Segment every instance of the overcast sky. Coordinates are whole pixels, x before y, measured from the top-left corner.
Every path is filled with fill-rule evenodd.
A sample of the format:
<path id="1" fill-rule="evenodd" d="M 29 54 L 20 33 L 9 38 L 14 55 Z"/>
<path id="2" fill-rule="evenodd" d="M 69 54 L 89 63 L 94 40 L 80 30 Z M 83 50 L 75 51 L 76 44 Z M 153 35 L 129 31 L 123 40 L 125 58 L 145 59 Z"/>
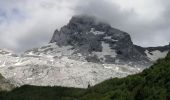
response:
<path id="1" fill-rule="evenodd" d="M 19 52 L 23 51 L 27 49 L 40 46 L 48 43 L 50 40 L 55 29 L 60 29 L 63 25 L 67 24 L 71 17 L 75 15 L 84 14 L 93 15 L 91 16 L 96 16 L 102 20 L 106 21 L 114 27 L 127 32 L 131 35 L 133 42 L 141 46 L 154 46 L 165 45 L 170 42 L 170 0 L 0 0 L 0 48 L 7 48 Z"/>

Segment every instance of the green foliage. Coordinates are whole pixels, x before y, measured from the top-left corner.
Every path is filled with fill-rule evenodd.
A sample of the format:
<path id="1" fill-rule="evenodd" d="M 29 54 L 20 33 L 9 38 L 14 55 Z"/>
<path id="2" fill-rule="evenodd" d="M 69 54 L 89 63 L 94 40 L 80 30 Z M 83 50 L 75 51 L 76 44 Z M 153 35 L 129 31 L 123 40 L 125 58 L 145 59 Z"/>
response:
<path id="1" fill-rule="evenodd" d="M 93 87 L 90 87 L 87 89 L 66 88 L 62 87 L 50 87 L 30 86 L 23 86 L 19 88 L 17 88 L 10 92 L 4 92 L 0 93 L 0 100 L 170 100 L 170 54 L 168 54 L 168 55 L 165 59 L 161 59 L 156 62 L 158 63 L 156 63 L 148 69 L 145 70 L 141 73 L 134 75 L 129 76 L 125 78 L 120 79 L 116 78 L 107 80 L 104 82 Z"/>

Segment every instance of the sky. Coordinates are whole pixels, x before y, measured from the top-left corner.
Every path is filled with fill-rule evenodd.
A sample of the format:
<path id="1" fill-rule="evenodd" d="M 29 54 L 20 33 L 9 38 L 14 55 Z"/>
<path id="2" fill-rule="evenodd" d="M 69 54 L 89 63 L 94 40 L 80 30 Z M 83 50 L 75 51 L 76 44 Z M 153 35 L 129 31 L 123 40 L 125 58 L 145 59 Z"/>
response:
<path id="1" fill-rule="evenodd" d="M 77 15 L 86 14 L 91 16 L 95 16 L 101 20 L 109 23 L 112 27 L 117 28 L 130 34 L 134 43 L 135 44 L 146 47 L 153 46 L 167 45 L 170 41 L 170 0 L 0 0 L 0 48 L 6 48 L 12 50 L 16 52 L 22 52 L 28 49 L 38 47 L 47 44 L 50 40 L 55 30 L 60 28 L 68 23 L 72 16 Z"/>

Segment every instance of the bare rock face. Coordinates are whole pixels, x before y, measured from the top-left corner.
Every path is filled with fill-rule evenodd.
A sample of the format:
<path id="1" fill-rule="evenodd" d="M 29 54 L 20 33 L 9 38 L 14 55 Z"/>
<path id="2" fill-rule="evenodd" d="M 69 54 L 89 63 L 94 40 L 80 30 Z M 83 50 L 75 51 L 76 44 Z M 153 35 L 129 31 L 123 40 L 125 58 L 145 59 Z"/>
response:
<path id="1" fill-rule="evenodd" d="M 146 63 L 149 61 L 147 57 L 143 54 L 134 46 L 130 36 L 128 33 L 119 30 L 111 27 L 111 26 L 105 23 L 99 21 L 93 17 L 85 16 L 74 16 L 66 26 L 62 27 L 60 31 L 56 30 L 54 34 L 50 43 L 52 43 L 56 42 L 56 45 L 63 46 L 67 46 L 69 45 L 74 47 L 71 49 L 75 49 L 78 51 L 75 53 L 80 53 L 84 56 L 85 56 L 87 60 L 91 59 L 92 62 L 97 60 L 99 62 L 110 63 L 114 63 L 118 58 L 120 61 L 127 62 L 131 62 Z M 109 51 L 113 53 L 108 54 L 104 54 L 104 52 L 108 52 Z M 99 55 L 103 55 L 103 57 L 99 57 Z M 96 60 L 95 60 L 91 58 L 95 58 L 96 56 Z M 98 55 L 96 53 L 97 51 Z M 105 51 L 103 50 L 106 49 Z M 113 54 L 114 51 L 114 56 Z"/>

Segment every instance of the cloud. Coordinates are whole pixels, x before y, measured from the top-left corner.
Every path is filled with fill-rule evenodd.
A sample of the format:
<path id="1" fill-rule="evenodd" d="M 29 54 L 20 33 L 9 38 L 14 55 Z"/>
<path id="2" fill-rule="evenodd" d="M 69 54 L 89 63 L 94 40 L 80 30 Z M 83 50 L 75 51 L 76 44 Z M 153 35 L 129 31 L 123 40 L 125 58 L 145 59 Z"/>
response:
<path id="1" fill-rule="evenodd" d="M 167 45 L 170 40 L 170 27 L 169 29 L 170 21 L 167 20 L 170 16 L 169 10 L 170 2 L 170 1 L 164 0 L 114 0 L 103 0 L 99 2 L 96 0 L 88 0 L 88 4 L 87 2 L 84 6 L 84 2 L 79 4 L 83 4 L 78 6 L 76 10 L 79 14 L 85 13 L 87 14 L 96 16 L 106 21 L 112 25 L 112 26 L 125 31 L 131 34 L 134 43 L 143 46 L 150 46 Z"/>
<path id="2" fill-rule="evenodd" d="M 59 28 L 69 21 L 69 20 L 73 14 L 73 8 L 76 1 L 72 0 L 72 2 L 68 2 L 65 0 L 55 0 L 51 1 L 43 0 L 0 0 L 2 2 L 0 5 L 2 10 L 0 10 L 0 36 L 1 34 L 0 41 L 0 47 L 3 48 L 8 48 L 18 52 L 31 48 L 46 44 L 49 42 L 51 37 L 53 33 L 56 28 Z"/>
<path id="3" fill-rule="evenodd" d="M 0 0 L 0 48 L 6 48 L 11 49 L 17 52 L 20 52 L 34 47 L 38 47 L 42 45 L 47 44 L 50 40 L 55 29 L 60 29 L 63 25 L 67 24 L 70 19 L 73 15 L 82 14 L 86 14 L 96 16 L 102 20 L 107 22 L 114 27 L 127 32 L 131 34 L 134 43 L 143 46 L 155 46 L 168 44 L 170 40 L 170 33 L 169 35 L 170 30 L 169 25 L 170 27 L 170 20 L 169 22 L 170 15 L 169 11 L 170 1 L 166 0 L 106 0 L 49 0 Z"/>

